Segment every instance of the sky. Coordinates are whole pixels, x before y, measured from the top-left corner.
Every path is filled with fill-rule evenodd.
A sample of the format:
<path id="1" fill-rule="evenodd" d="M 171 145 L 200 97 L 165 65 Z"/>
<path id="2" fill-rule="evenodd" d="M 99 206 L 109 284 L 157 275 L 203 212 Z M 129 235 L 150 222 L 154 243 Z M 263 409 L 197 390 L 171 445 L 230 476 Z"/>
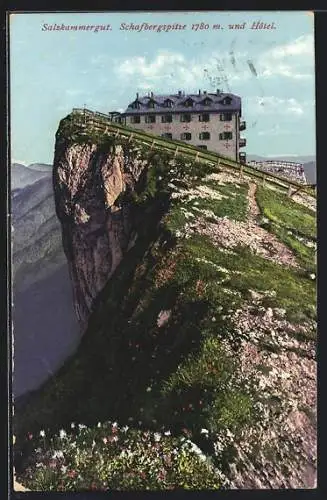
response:
<path id="1" fill-rule="evenodd" d="M 10 96 L 11 162 L 28 163 L 53 163 L 55 135 L 60 120 L 71 112 L 73 107 L 82 107 L 106 113 L 110 111 L 124 111 L 138 91 L 139 95 L 176 93 L 181 89 L 188 93 L 197 93 L 199 89 L 214 93 L 216 89 L 242 96 L 242 116 L 248 127 L 241 135 L 247 139 L 246 153 L 267 156 L 315 155 L 315 86 L 314 63 L 314 15 L 305 11 L 189 12 L 179 12 L 27 13 L 10 14 Z M 107 29 L 69 30 L 49 30 L 55 25 L 78 25 L 101 26 Z M 139 31 L 122 29 L 124 24 L 124 28 L 143 24 L 168 26 L 165 28 Z M 250 29 L 257 22 L 273 25 L 273 29 Z M 167 30 L 177 24 L 187 28 Z M 231 29 L 237 23 L 244 29 Z M 212 25 L 221 25 L 215 30 Z"/>

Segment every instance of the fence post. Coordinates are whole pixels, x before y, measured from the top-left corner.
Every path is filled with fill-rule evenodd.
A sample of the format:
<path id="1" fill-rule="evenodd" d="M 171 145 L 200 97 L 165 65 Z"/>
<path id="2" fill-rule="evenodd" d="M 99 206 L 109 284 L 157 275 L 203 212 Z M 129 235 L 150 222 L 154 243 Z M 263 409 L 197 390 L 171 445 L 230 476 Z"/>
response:
<path id="1" fill-rule="evenodd" d="M 241 164 L 240 169 L 240 178 L 243 178 L 243 167 L 244 169 L 243 164 Z"/>
<path id="2" fill-rule="evenodd" d="M 217 166 L 217 169 L 219 169 L 220 165 L 220 158 L 218 158 L 216 166 Z"/>
<path id="3" fill-rule="evenodd" d="M 150 150 L 152 150 L 155 143 L 155 139 L 154 138 L 151 144 Z"/>
<path id="4" fill-rule="evenodd" d="M 118 129 L 115 135 L 115 139 L 116 137 L 117 139 L 120 134 L 120 132 Z"/>
<path id="5" fill-rule="evenodd" d="M 195 158 L 195 162 L 197 162 L 198 161 L 199 153 L 200 152 L 197 152 Z"/>
<path id="6" fill-rule="evenodd" d="M 129 136 L 128 142 L 132 142 L 131 141 L 134 135 L 134 133 L 130 133 L 132 134 Z"/>
<path id="7" fill-rule="evenodd" d="M 288 192 L 288 196 L 291 197 L 292 193 L 292 189 L 291 185 L 289 185 Z"/>
<path id="8" fill-rule="evenodd" d="M 177 156 L 179 147 L 177 146 L 175 151 L 174 156 L 175 158 Z"/>

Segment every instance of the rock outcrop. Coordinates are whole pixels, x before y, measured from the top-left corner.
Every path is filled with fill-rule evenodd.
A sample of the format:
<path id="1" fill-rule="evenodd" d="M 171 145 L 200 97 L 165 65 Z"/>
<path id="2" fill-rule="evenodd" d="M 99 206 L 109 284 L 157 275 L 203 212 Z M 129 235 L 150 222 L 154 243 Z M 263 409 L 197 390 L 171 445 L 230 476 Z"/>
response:
<path id="1" fill-rule="evenodd" d="M 72 144 L 67 147 L 57 147 L 54 165 L 54 185 L 57 214 L 62 224 L 63 245 L 68 261 L 74 292 L 76 313 L 83 330 L 92 308 L 92 303 L 133 243 L 136 237 L 133 221 L 126 195 L 132 191 L 144 166 L 144 162 L 128 158 L 121 145 L 113 146 L 110 152 L 104 153 L 94 144 Z"/>

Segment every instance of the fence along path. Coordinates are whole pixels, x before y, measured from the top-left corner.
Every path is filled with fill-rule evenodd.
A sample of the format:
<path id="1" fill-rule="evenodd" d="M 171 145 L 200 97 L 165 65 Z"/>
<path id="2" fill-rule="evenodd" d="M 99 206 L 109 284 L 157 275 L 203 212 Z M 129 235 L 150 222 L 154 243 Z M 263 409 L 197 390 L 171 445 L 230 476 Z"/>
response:
<path id="1" fill-rule="evenodd" d="M 214 152 L 201 149 L 195 146 L 189 145 L 181 141 L 168 139 L 146 132 L 129 127 L 112 121 L 108 115 L 82 108 L 73 108 L 72 115 L 77 124 L 83 128 L 91 125 L 93 129 L 107 133 L 113 134 L 117 137 L 123 137 L 147 145 L 152 149 L 168 151 L 191 160 L 218 166 L 220 168 L 238 171 L 240 177 L 246 175 L 254 178 L 256 181 L 261 180 L 262 184 L 269 183 L 287 191 L 289 196 L 291 196 L 301 191 L 313 197 L 316 197 L 316 192 L 314 186 L 306 185 L 277 175 L 269 172 L 264 172 L 256 169 L 247 164 L 243 164 Z"/>

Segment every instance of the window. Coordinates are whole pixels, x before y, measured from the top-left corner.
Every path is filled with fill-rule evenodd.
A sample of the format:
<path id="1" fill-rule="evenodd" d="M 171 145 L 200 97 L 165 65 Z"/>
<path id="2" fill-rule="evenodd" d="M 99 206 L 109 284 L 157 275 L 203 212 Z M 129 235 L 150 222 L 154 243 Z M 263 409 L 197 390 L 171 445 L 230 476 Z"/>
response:
<path id="1" fill-rule="evenodd" d="M 190 98 L 188 99 L 182 104 L 186 107 L 193 107 L 193 105 L 194 101 Z"/>
<path id="2" fill-rule="evenodd" d="M 197 147 L 203 149 L 207 150 L 207 145 L 197 145 Z"/>
<path id="3" fill-rule="evenodd" d="M 180 137 L 182 141 L 183 140 L 191 140 L 191 133 L 182 133 Z"/>
<path id="4" fill-rule="evenodd" d="M 212 101 L 210 98 L 208 98 L 204 99 L 201 103 L 202 105 L 207 106 L 211 105 Z"/>
<path id="5" fill-rule="evenodd" d="M 219 134 L 219 140 L 231 140 L 232 138 L 232 132 L 224 132 Z"/>
<path id="6" fill-rule="evenodd" d="M 210 133 L 208 132 L 201 132 L 199 135 L 199 139 L 202 140 L 210 140 Z"/>
<path id="7" fill-rule="evenodd" d="M 163 133 L 161 136 L 161 137 L 169 139 L 172 139 L 172 134 L 170 133 Z"/>
<path id="8" fill-rule="evenodd" d="M 131 123 L 139 123 L 141 122 L 140 117 L 141 116 L 131 116 Z"/>
<path id="9" fill-rule="evenodd" d="M 222 101 L 219 101 L 224 105 L 230 105 L 232 101 L 232 98 L 231 98 L 229 96 L 225 97 Z"/>
<path id="10" fill-rule="evenodd" d="M 146 115 L 145 118 L 145 122 L 148 123 L 155 123 L 156 121 L 156 116 L 154 115 Z"/>
<path id="11" fill-rule="evenodd" d="M 173 103 L 173 101 L 169 99 L 166 99 L 164 102 L 164 107 L 172 107 Z"/>
<path id="12" fill-rule="evenodd" d="M 138 109 L 140 108 L 140 104 L 139 101 L 135 101 L 129 106 L 134 109 Z"/>
<path id="13" fill-rule="evenodd" d="M 203 114 L 199 115 L 199 121 L 202 122 L 209 122 L 210 118 L 210 115 L 208 114 Z"/>
<path id="14" fill-rule="evenodd" d="M 232 113 L 222 113 L 224 114 L 220 114 L 220 121 L 231 121 L 232 119 Z"/>
<path id="15" fill-rule="evenodd" d="M 191 122 L 191 115 L 187 114 L 182 114 L 180 118 L 180 121 L 183 122 Z"/>
<path id="16" fill-rule="evenodd" d="M 172 121 L 172 115 L 163 115 L 161 118 L 162 123 L 171 123 Z"/>

